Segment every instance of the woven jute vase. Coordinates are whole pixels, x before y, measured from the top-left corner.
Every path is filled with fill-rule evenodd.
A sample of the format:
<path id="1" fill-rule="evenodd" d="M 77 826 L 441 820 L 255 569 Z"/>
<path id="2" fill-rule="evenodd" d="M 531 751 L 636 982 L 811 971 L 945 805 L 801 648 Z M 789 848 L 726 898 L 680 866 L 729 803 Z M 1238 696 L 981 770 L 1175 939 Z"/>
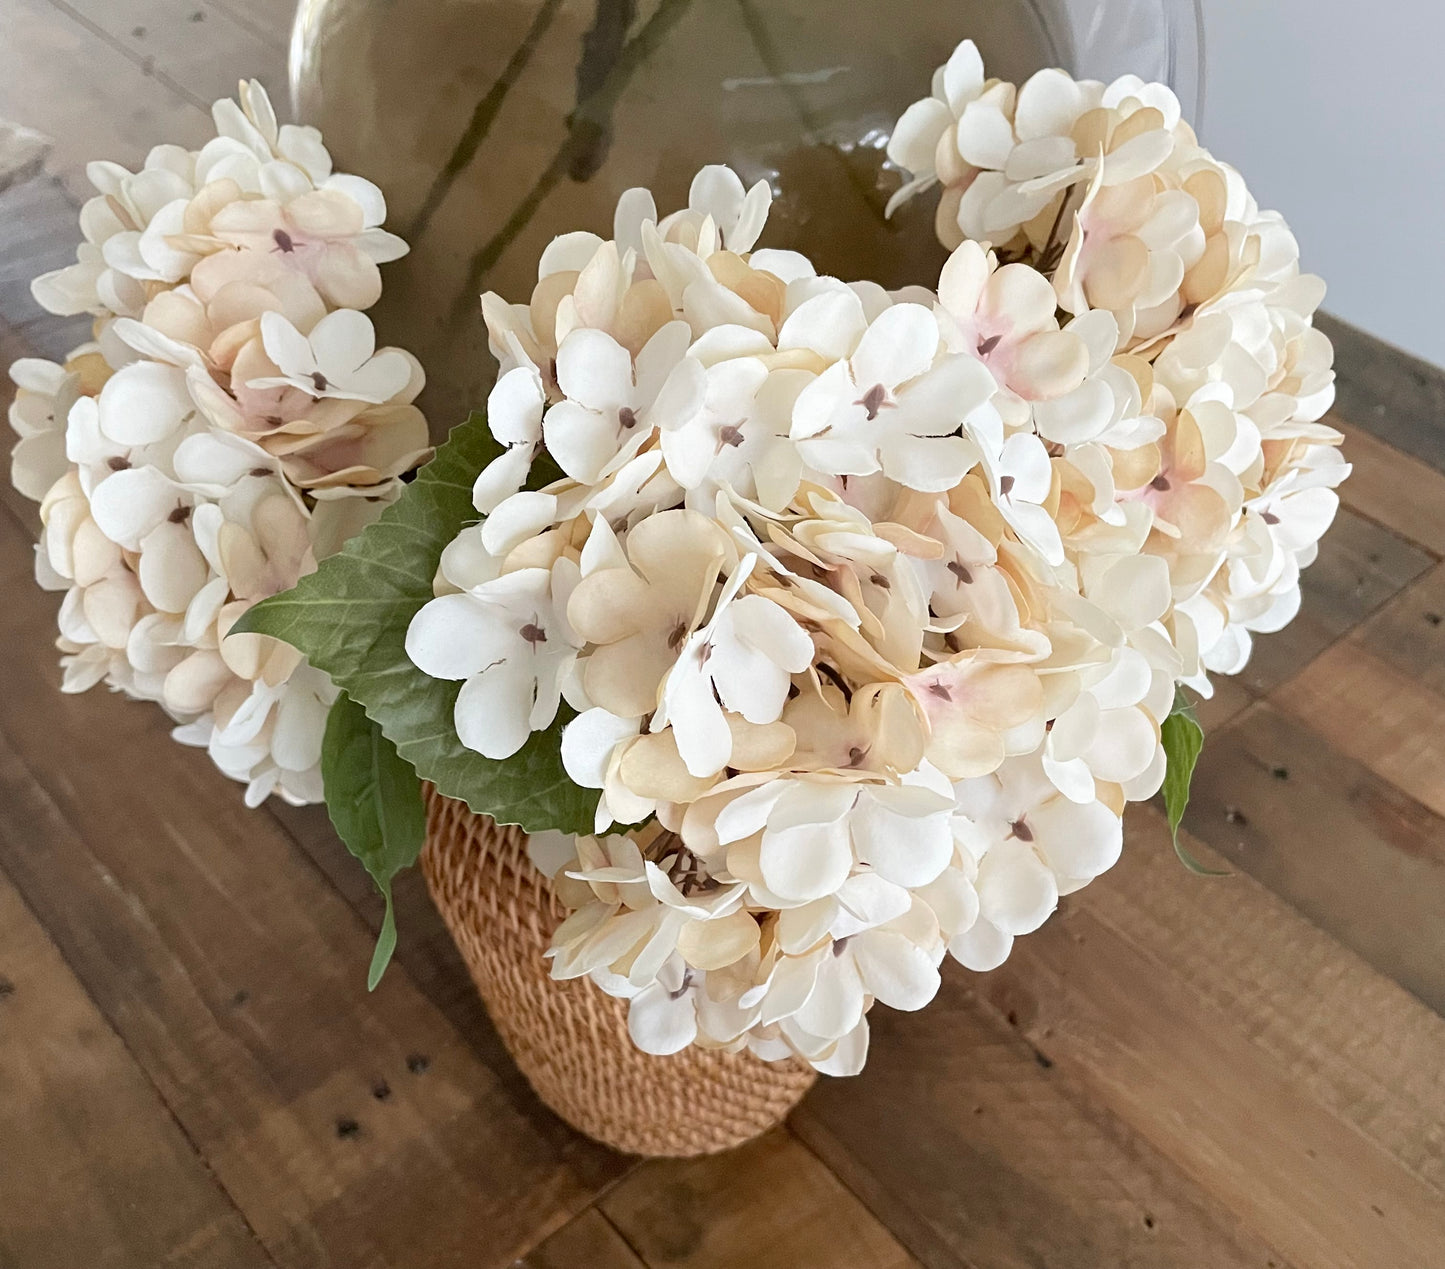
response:
<path id="1" fill-rule="evenodd" d="M 427 787 L 428 835 L 421 863 L 431 894 L 470 971 L 492 1019 L 516 1063 L 540 1098 L 575 1129 L 618 1150 L 646 1156 L 694 1156 L 722 1151 L 753 1139 L 782 1120 L 814 1082 L 815 1072 L 799 1062 L 767 1063 L 748 1054 L 727 1054 L 690 1048 L 670 1057 L 653 1057 L 638 1050 L 627 1035 L 625 1002 L 608 996 L 587 979 L 559 982 L 550 978 L 544 956 L 551 934 L 565 914 L 548 879 L 530 862 L 521 830 L 499 825 Z"/>

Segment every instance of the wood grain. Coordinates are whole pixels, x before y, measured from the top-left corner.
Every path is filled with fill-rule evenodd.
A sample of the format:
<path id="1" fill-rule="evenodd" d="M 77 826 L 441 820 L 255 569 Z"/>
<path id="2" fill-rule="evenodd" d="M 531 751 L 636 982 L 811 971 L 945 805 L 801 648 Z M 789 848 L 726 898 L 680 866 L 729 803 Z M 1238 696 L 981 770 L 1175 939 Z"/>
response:
<path id="1" fill-rule="evenodd" d="M 285 36 L 290 24 L 281 27 L 282 42 L 260 36 L 252 24 L 241 23 L 234 14 L 208 0 L 173 1 L 159 11 L 155 0 L 49 0 L 59 12 L 82 25 L 177 94 L 207 112 L 215 99 L 234 94 L 239 79 L 261 78 L 283 118 L 286 112 Z"/>
<path id="2" fill-rule="evenodd" d="M 1318 558 L 1302 575 L 1302 602 L 1298 617 L 1280 632 L 1256 638 L 1250 661 L 1236 679 L 1251 693 L 1262 696 L 1296 672 L 1431 566 L 1432 558 L 1421 549 L 1400 539 L 1384 528 L 1343 509 L 1321 542 Z"/>
<path id="3" fill-rule="evenodd" d="M 553 1234 L 540 1245 L 517 1262 L 516 1269 L 646 1269 L 644 1262 L 636 1256 L 622 1237 L 596 1208 L 589 1208 Z"/>
<path id="4" fill-rule="evenodd" d="M 371 935 L 273 824 L 242 811 L 236 788 L 170 739 L 160 711 L 97 694 L 81 699 L 58 696 L 50 640 L 54 601 L 28 581 L 30 547 L 6 515 L 0 519 L 0 576 L 14 599 L 0 616 L 0 633 L 15 650 L 0 707 L 0 859 L 275 1260 L 284 1265 L 429 1264 L 467 1256 L 475 1264 L 503 1264 L 583 1206 L 596 1187 L 569 1160 L 598 1153 L 556 1123 L 514 1106 L 497 1080 L 401 971 L 393 970 L 373 996 L 364 990 Z M 477 1229 L 488 1233 L 478 1261 Z"/>
<path id="5" fill-rule="evenodd" d="M 1445 470 L 1445 434 L 1438 422 L 1445 414 L 1445 370 L 1425 362 L 1326 314 L 1319 314 L 1315 323 L 1328 335 L 1334 345 L 1337 395 L 1334 411 L 1348 422 L 1369 430 L 1392 447 L 1416 457 L 1438 470 Z"/>
<path id="6" fill-rule="evenodd" d="M 600 1209 L 650 1269 L 725 1269 L 746 1264 L 751 1269 L 916 1269 L 917 1263 L 820 1161 L 786 1131 L 777 1130 L 727 1155 L 685 1161 L 655 1160 L 635 1170 L 600 1201 Z M 763 1211 L 775 1214 L 772 1219 L 758 1219 Z"/>
<path id="7" fill-rule="evenodd" d="M 1186 871 L 1173 856 L 1163 815 L 1150 806 L 1137 806 L 1128 813 L 1126 849 L 1120 863 L 1103 878 L 1070 900 L 1145 954 L 1166 963 L 1170 971 L 1260 1049 L 1305 1094 L 1349 1122 L 1438 1190 L 1445 1184 L 1445 1020 L 1338 943 L 1251 876 L 1238 870 L 1226 878 L 1200 878 Z M 1186 834 L 1186 846 L 1210 868 L 1226 863 L 1204 843 Z"/>
<path id="8" fill-rule="evenodd" d="M 1445 556 L 1445 474 L 1408 454 L 1395 449 L 1363 428 L 1347 424 L 1340 418 L 1329 419 L 1347 434 L 1342 451 L 1354 469 L 1339 491 L 1344 506 L 1388 528 L 1391 532 L 1428 550 L 1437 557 Z"/>
<path id="9" fill-rule="evenodd" d="M 875 1008 L 869 1064 L 858 1078 L 820 1082 L 793 1117 L 798 1132 L 925 1265 L 1027 1269 L 1056 1265 L 1070 1269 L 1281 1268 L 1289 1262 L 1242 1225 L 1239 1218 L 1095 1096 L 1079 1077 L 1034 1043 L 978 994 L 987 985 L 950 961 L 940 994 L 925 1012 L 911 1016 Z"/>
<path id="10" fill-rule="evenodd" d="M 0 46 L 0 114 L 35 128 L 55 140 L 44 170 L 59 177 L 76 204 L 94 193 L 83 173 L 87 161 L 103 157 L 135 168 L 152 146 L 166 141 L 198 148 L 213 132 L 207 112 L 156 77 L 100 35 L 45 0 L 4 0 L 4 28 Z"/>
<path id="11" fill-rule="evenodd" d="M 1223 744 L 1204 747 L 1185 824 L 1233 865 L 1250 873 L 1339 941 L 1438 1011 L 1445 1008 L 1445 887 L 1440 883 L 1445 859 L 1445 821 L 1274 705 L 1261 701 L 1232 725 Z"/>
<path id="12" fill-rule="evenodd" d="M 115 1032 L 102 1017 L 8 879 L 0 873 L 0 1142 L 0 1264 L 25 1269 L 152 1269 L 162 1264 L 180 1269 L 251 1269 L 272 1263 L 187 1140 Z"/>
<path id="13" fill-rule="evenodd" d="M 1052 1059 L 1085 1080 L 1093 1101 L 1111 1109 L 1291 1263 L 1327 1269 L 1427 1269 L 1436 1264 L 1445 1218 L 1445 1199 L 1384 1150 L 1302 1092 L 1291 1077 L 1231 1025 L 1230 1017 L 1199 998 L 1163 961 L 1146 955 L 1080 907 L 1072 907 L 1036 935 L 1019 941 L 1006 966 L 987 977 L 986 997 L 1017 1020 L 1022 1034 Z"/>

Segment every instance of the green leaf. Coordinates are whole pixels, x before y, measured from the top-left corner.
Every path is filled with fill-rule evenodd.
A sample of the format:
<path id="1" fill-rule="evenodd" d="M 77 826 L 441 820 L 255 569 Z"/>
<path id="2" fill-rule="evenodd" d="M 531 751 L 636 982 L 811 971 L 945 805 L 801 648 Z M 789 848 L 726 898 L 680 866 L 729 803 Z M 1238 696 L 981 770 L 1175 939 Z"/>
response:
<path id="1" fill-rule="evenodd" d="M 393 506 L 292 590 L 252 607 L 234 629 L 272 635 L 300 649 L 362 707 L 422 779 L 504 824 L 519 824 L 527 831 L 591 832 L 598 794 L 570 782 L 560 760 L 560 729 L 573 716 L 565 707 L 550 730 L 534 733 L 521 751 L 506 760 L 490 760 L 462 746 L 452 719 L 461 684 L 426 677 L 405 655 L 405 635 L 412 617 L 433 595 L 432 584 L 443 549 L 463 526 L 478 519 L 470 498 L 475 476 L 500 450 L 479 413 L 457 428 Z"/>
<path id="2" fill-rule="evenodd" d="M 395 950 L 396 938 L 392 882 L 398 872 L 414 864 L 425 838 L 426 816 L 417 774 L 359 705 L 343 693 L 338 697 L 329 714 L 324 735 L 321 764 L 327 806 L 333 824 L 352 855 L 364 865 L 386 901 L 386 912 L 368 975 L 368 990 L 376 988 Z"/>
<path id="3" fill-rule="evenodd" d="M 1193 773 L 1204 742 L 1204 734 L 1191 703 L 1181 690 L 1176 690 L 1175 704 L 1160 730 L 1167 763 L 1162 791 L 1175 852 L 1186 868 L 1200 876 L 1228 876 L 1228 871 L 1207 869 L 1180 842 L 1178 832 L 1189 801 Z"/>

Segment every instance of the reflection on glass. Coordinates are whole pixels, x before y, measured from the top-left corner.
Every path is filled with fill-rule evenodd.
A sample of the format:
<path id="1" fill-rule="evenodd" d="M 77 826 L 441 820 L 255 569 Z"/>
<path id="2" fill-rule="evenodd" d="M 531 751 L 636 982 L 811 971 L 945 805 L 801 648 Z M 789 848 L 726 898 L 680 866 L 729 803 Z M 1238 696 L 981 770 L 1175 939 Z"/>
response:
<path id="1" fill-rule="evenodd" d="M 991 74 L 1020 82 L 1043 65 L 1106 78 L 1129 70 L 1176 84 L 1191 110 L 1199 56 L 1191 0 L 972 0 L 887 5 L 874 0 L 302 0 L 293 41 L 293 88 L 300 117 L 322 127 L 339 165 L 368 174 L 387 193 L 391 227 L 412 242 L 412 255 L 386 269 L 387 292 L 375 315 L 383 337 L 416 350 L 432 377 L 423 403 L 439 435 L 483 398 L 492 373 L 477 297 L 486 288 L 520 300 L 530 293 L 542 247 L 557 233 L 586 228 L 608 237 L 617 195 L 633 185 L 649 186 L 663 212 L 683 204 L 692 175 L 705 163 L 728 162 L 750 183 L 761 177 L 771 182 L 776 198 L 762 245 L 804 250 L 823 272 L 875 279 L 890 288 L 935 277 L 942 255 L 933 238 L 931 201 L 921 198 L 888 221 L 882 210 L 899 177 L 887 169 L 884 150 L 892 123 L 908 104 L 927 92 L 930 73 L 965 35 L 978 42 Z"/>

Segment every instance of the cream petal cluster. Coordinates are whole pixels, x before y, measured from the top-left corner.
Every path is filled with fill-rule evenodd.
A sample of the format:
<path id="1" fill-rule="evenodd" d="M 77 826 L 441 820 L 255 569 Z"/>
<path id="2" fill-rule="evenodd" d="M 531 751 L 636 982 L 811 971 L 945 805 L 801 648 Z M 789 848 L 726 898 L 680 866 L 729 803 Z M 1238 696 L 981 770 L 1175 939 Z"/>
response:
<path id="1" fill-rule="evenodd" d="M 1244 294 L 1307 319 L 1323 293 L 1318 281 L 1299 275 L 1297 246 L 1280 216 L 1259 210 L 1239 174 L 1200 146 L 1170 89 L 1128 75 L 1110 83 L 1076 81 L 1058 69 L 1041 70 L 1021 86 L 986 78 L 976 46 L 965 40 L 935 77 L 932 95 L 905 111 L 889 143 L 889 157 L 908 177 L 891 202 L 894 207 L 935 185 L 941 186 L 935 227 L 950 250 L 966 240 L 990 245 L 1003 260 L 1031 265 L 1052 283 L 1058 306 L 1066 315 L 1108 310 L 1117 320 L 1119 351 L 1154 345 L 1187 328 L 1197 314 L 1228 306 Z"/>
<path id="2" fill-rule="evenodd" d="M 40 504 L 43 530 L 36 563 L 41 584 L 65 592 L 59 620 L 65 691 L 78 692 L 100 683 L 161 705 L 176 724 L 176 738 L 207 749 L 225 774 L 244 782 L 251 805 L 274 793 L 295 804 L 320 801 L 320 742 L 336 688 L 292 649 L 262 636 L 227 633 L 249 606 L 292 586 L 400 494 L 400 478 L 428 455 L 427 423 L 412 403 L 424 383 L 417 360 L 398 349 L 376 350 L 374 328 L 364 312 L 381 294 L 377 265 L 405 253 L 405 244 L 384 230 L 385 200 L 371 182 L 336 172 L 316 129 L 278 124 L 263 88 L 253 81 L 213 109 L 218 135 L 197 152 L 160 145 L 137 173 L 103 161 L 87 169 L 98 193 L 80 212 L 84 242 L 73 265 L 35 280 L 32 292 L 52 313 L 93 315 L 95 339 L 58 364 L 28 358 L 14 363 L 12 481 Z"/>
<path id="3" fill-rule="evenodd" d="M 653 1054 L 696 1046 L 801 1058 L 834 1075 L 861 1068 L 873 1003 L 917 1010 L 935 995 L 944 956 L 985 971 L 1121 854 L 1124 805 L 1154 795 L 1165 775 L 1161 730 L 1181 682 L 1208 692 L 1207 671 L 1239 669 L 1255 634 L 1283 625 L 1298 603 L 1298 577 L 1335 508 L 1339 435 L 1318 421 L 1332 393 L 1329 348 L 1309 323 L 1318 289 L 1299 273 L 1287 231 L 1221 176 L 1221 200 L 1186 216 L 1180 198 L 1203 198 L 1219 170 L 1192 142 L 1166 89 L 1137 83 L 1080 86 L 1053 72 L 1019 91 L 986 79 L 967 43 L 898 127 L 893 156 L 920 177 L 957 189 L 978 187 L 935 289 L 899 292 L 820 275 L 802 255 L 757 247 L 770 195 L 718 167 L 698 174 L 687 209 L 662 218 L 645 190 L 621 198 L 611 238 L 569 233 L 547 248 L 529 300 L 482 299 L 500 374 L 489 401 L 490 427 L 504 451 L 475 483 L 480 524 L 465 528 L 444 554 L 435 598 L 412 621 L 407 652 L 426 674 L 463 682 L 454 719 L 463 744 L 503 761 L 562 716 L 561 760 L 574 783 L 599 792 L 594 836 L 533 843 L 569 911 L 549 952 L 557 978 L 587 977 L 629 1003 L 632 1038 Z M 1110 273 L 1138 241 L 1174 292 Z M 1212 261 L 1217 237 L 1229 258 L 1205 297 L 1180 275 Z"/>

